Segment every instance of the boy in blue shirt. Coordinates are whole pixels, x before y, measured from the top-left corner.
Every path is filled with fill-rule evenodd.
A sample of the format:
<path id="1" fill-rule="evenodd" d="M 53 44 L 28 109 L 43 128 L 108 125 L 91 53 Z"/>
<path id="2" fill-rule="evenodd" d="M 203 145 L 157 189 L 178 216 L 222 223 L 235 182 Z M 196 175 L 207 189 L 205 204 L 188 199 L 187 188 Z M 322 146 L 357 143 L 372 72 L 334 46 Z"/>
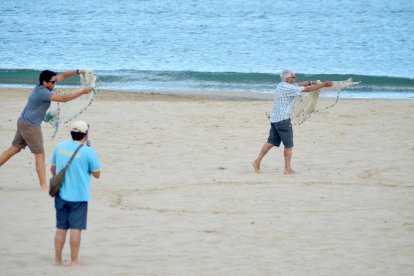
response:
<path id="1" fill-rule="evenodd" d="M 67 169 L 65 175 L 61 188 L 55 198 L 56 220 L 55 249 L 55 264 L 62 265 L 62 252 L 65 242 L 68 229 L 70 229 L 71 265 L 78 265 L 78 255 L 80 247 L 81 231 L 86 230 L 87 218 L 88 202 L 90 198 L 90 187 L 91 175 L 96 178 L 100 178 L 101 169 L 101 165 L 95 150 L 88 146 L 84 145 L 88 139 L 88 135 L 89 125 L 84 121 L 75 121 L 72 126 L 71 135 L 73 141 L 66 141 L 59 144 L 55 149 L 52 155 L 51 162 L 51 170 L 53 177 L 65 166 L 77 148 L 82 145 Z"/>

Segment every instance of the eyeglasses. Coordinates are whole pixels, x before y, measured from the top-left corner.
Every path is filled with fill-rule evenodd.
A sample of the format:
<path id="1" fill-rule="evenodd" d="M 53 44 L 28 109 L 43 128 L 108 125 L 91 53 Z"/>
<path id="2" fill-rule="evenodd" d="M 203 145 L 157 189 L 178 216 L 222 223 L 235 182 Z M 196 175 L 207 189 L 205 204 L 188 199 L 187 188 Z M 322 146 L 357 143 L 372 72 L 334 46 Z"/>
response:
<path id="1" fill-rule="evenodd" d="M 55 81 L 47 81 L 50 83 L 55 84 L 57 82 Z"/>
<path id="2" fill-rule="evenodd" d="M 295 78 L 296 80 L 296 76 L 291 76 L 289 77 L 287 78 Z"/>

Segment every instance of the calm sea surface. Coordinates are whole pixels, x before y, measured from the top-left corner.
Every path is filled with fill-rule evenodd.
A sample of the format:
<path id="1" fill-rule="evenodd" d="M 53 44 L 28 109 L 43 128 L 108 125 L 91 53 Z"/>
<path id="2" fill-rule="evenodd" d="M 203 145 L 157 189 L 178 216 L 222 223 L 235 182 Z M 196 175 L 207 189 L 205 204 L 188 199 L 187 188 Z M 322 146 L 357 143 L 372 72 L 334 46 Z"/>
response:
<path id="1" fill-rule="evenodd" d="M 100 76 L 102 88 L 123 89 L 234 91 L 250 91 L 269 94 L 280 80 L 278 74 L 283 68 L 289 68 L 299 73 L 300 79 L 342 80 L 350 77 L 362 83 L 342 94 L 349 97 L 370 98 L 414 98 L 414 0 L 363 0 L 359 1 L 319 0 L 308 1 L 300 0 L 281 1 L 273 0 L 250 1 L 240 0 L 214 0 L 146 1 L 126 0 L 118 1 L 96 0 L 80 1 L 76 0 L 34 1 L 17 0 L 2 2 L 0 6 L 0 86 L 31 85 L 35 83 L 40 70 L 49 69 L 60 71 L 79 68 L 91 69 Z"/>

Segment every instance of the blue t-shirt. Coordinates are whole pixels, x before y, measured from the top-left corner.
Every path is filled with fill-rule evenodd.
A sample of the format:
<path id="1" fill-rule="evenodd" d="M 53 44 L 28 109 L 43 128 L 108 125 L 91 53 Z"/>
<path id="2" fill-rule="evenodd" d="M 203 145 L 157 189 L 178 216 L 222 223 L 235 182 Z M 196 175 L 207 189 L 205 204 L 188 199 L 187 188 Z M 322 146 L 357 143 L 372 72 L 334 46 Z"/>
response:
<path id="1" fill-rule="evenodd" d="M 89 201 L 90 195 L 90 191 L 91 173 L 95 171 L 101 171 L 101 166 L 97 154 L 91 147 L 83 145 L 79 150 L 66 171 L 64 180 L 59 193 L 60 197 L 65 200 L 74 202 L 85 201 Z M 52 155 L 51 164 L 56 166 L 56 173 L 63 169 L 76 149 L 80 144 L 76 141 L 67 141 L 59 144 L 55 149 Z"/>
<path id="2" fill-rule="evenodd" d="M 52 95 L 53 95 L 51 91 L 38 84 L 34 88 L 28 97 L 28 101 L 20 117 L 26 123 L 31 125 L 40 126 L 51 103 L 50 99 Z"/>

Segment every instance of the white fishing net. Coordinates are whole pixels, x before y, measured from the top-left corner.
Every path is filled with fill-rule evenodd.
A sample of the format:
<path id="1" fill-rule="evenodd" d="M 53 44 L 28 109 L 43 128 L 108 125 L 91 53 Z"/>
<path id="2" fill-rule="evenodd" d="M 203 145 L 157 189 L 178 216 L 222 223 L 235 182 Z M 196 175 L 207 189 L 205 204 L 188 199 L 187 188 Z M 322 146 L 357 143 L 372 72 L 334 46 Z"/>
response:
<path id="1" fill-rule="evenodd" d="M 316 113 L 334 106 L 338 103 L 340 95 L 341 90 L 350 87 L 358 82 L 353 82 L 351 78 L 347 80 L 343 81 L 334 81 L 332 86 L 323 88 L 319 90 L 310 92 L 302 93 L 295 101 L 295 105 L 292 113 L 291 120 L 293 124 L 299 125 L 301 124 L 311 117 L 312 114 Z M 331 95 L 332 97 L 328 97 L 323 101 L 319 101 L 319 97 L 321 92 L 336 92 L 336 95 Z"/>
<path id="2" fill-rule="evenodd" d="M 97 93 L 96 85 L 97 83 L 97 76 L 93 72 L 89 71 L 85 71 L 85 73 L 79 75 L 80 77 L 80 86 L 75 89 L 55 90 L 54 89 L 54 93 L 64 95 L 75 93 L 75 92 L 85 88 L 92 88 L 91 93 L 83 95 L 77 98 L 70 101 L 64 103 L 52 102 L 50 107 L 45 117 L 44 121 L 49 123 L 54 129 L 52 136 L 52 140 L 53 139 L 62 125 L 67 123 L 71 121 L 87 110 L 92 103 Z"/>

